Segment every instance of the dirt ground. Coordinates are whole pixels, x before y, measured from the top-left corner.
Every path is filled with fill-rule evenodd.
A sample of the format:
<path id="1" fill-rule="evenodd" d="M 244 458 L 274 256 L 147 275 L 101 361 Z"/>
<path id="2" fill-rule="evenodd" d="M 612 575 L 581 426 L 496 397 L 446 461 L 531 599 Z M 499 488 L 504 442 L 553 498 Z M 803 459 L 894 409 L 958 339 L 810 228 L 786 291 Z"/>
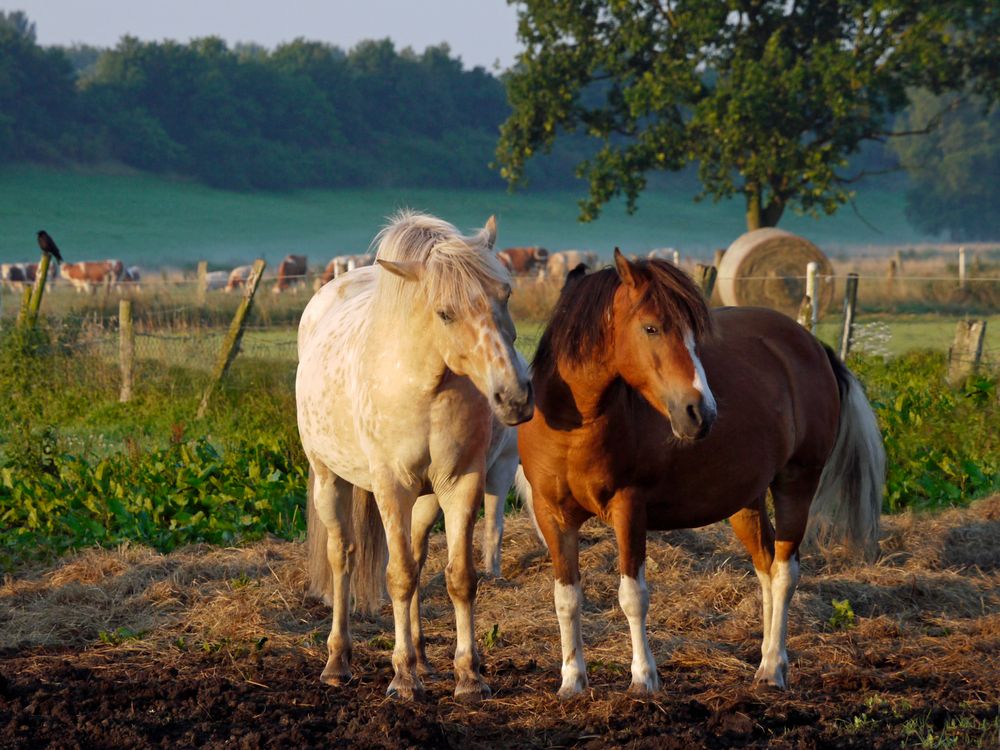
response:
<path id="1" fill-rule="evenodd" d="M 167 555 L 136 547 L 82 553 L 51 567 L 21 572 L 0 585 L 0 748 L 570 747 L 695 748 L 763 747 L 792 748 L 1000 747 L 1000 502 L 1000 495 L 961 511 L 885 519 L 880 562 L 859 567 L 806 554 L 790 620 L 791 688 L 783 694 L 751 687 L 761 637 L 759 587 L 746 555 L 723 523 L 703 530 L 651 534 L 647 570 L 651 591 L 649 633 L 664 687 L 652 700 L 628 697 L 630 650 L 627 627 L 617 603 L 618 578 L 613 536 L 597 523 L 586 526 L 582 553 L 585 599 L 584 633 L 591 685 L 588 696 L 563 703 L 554 696 L 559 682 L 559 651 L 550 566 L 525 519 L 508 520 L 502 579 L 481 581 L 476 615 L 486 677 L 495 697 L 474 708 L 453 701 L 450 667 L 454 623 L 441 572 L 445 557 L 443 534 L 435 538 L 424 579 L 430 657 L 440 672 L 422 703 L 401 703 L 384 698 L 391 675 L 392 624 L 388 605 L 376 618 L 354 618 L 354 684 L 334 689 L 319 683 L 330 617 L 325 606 L 304 600 L 304 546 L 272 540 L 241 549 L 189 548 Z M 832 601 L 849 601 L 852 618 Z"/>

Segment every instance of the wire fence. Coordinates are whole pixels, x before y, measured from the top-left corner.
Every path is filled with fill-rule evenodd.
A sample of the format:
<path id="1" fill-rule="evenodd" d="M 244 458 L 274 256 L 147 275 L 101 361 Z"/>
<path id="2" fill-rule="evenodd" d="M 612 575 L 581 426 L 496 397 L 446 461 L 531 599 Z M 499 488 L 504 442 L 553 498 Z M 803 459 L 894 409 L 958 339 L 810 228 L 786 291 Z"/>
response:
<path id="1" fill-rule="evenodd" d="M 135 361 L 139 372 L 183 370 L 207 373 L 216 365 L 228 328 L 243 295 L 219 290 L 200 291 L 197 280 L 153 276 L 137 284 L 122 284 L 83 295 L 62 282 L 46 290 L 41 317 L 64 356 L 85 353 L 107 364 L 104 386 L 114 390 L 120 386 L 115 364 L 120 354 L 118 303 L 121 298 L 132 299 Z M 958 277 L 929 269 L 930 275 L 889 275 L 860 268 L 851 350 L 856 353 L 889 357 L 920 348 L 947 352 L 954 339 L 958 322 L 972 318 L 987 321 L 981 365 L 994 370 L 1000 367 L 1000 268 L 980 270 L 981 275 L 968 275 L 960 285 Z M 300 285 L 276 295 L 274 282 L 260 286 L 233 367 L 248 361 L 262 362 L 292 376 L 296 363 L 296 336 L 298 321 L 318 279 L 318 274 L 309 274 Z M 519 347 L 529 358 L 562 285 L 558 280 L 520 277 L 511 308 L 519 329 Z M 835 347 L 839 344 L 843 322 L 843 301 L 846 273 L 818 277 L 820 285 L 817 336 Z M 0 289 L 0 327 L 12 326 L 21 302 L 17 289 Z M 740 278 L 744 284 L 781 285 L 805 285 L 805 276 Z M 141 391 L 142 381 L 136 380 L 135 389 Z"/>

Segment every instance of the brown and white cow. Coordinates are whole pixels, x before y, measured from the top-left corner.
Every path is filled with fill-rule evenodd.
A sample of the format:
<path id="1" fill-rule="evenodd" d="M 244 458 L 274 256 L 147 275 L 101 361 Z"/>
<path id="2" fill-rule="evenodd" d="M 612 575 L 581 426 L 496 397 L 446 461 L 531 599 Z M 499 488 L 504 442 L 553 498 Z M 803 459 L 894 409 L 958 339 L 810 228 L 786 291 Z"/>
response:
<path id="1" fill-rule="evenodd" d="M 341 275 L 357 268 L 373 265 L 376 256 L 372 253 L 367 254 L 347 255 L 337 256 L 330 260 L 326 267 L 322 276 L 321 283 L 325 284 Z"/>
<path id="2" fill-rule="evenodd" d="M 586 265 L 591 271 L 597 270 L 600 260 L 598 254 L 592 251 L 566 250 L 550 254 L 546 264 L 545 274 L 549 278 L 561 281 L 566 277 L 568 273 L 582 263 Z"/>
<path id="3" fill-rule="evenodd" d="M 122 261 L 115 259 L 109 259 L 101 261 L 81 261 L 73 263 L 64 263 L 60 265 L 60 277 L 72 284 L 79 293 L 95 293 L 100 286 L 105 285 L 117 286 L 124 276 L 125 268 Z"/>
<path id="4" fill-rule="evenodd" d="M 246 284 L 252 271 L 252 265 L 243 265 L 234 268 L 229 273 L 228 280 L 223 291 L 228 292 L 244 287 Z"/>
<path id="5" fill-rule="evenodd" d="M 277 281 L 273 289 L 273 293 L 280 293 L 292 287 L 297 291 L 304 286 L 307 269 L 307 256 L 288 254 L 279 264 L 277 270 Z"/>
<path id="6" fill-rule="evenodd" d="M 537 274 L 545 269 L 549 253 L 545 247 L 511 247 L 497 253 L 498 259 L 505 265 L 512 275 L 522 275 Z"/>
<path id="7" fill-rule="evenodd" d="M 22 290 L 26 284 L 32 283 L 34 276 L 32 272 L 30 280 L 28 277 L 29 271 L 27 263 L 5 263 L 0 265 L 0 280 L 4 286 L 12 290 Z"/>

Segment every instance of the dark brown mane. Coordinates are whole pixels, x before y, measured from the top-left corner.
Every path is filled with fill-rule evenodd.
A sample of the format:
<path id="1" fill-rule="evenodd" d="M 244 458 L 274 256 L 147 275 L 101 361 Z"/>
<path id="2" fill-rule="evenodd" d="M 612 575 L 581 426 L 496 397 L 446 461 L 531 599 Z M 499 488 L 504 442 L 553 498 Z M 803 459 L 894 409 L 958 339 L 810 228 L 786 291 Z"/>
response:
<path id="1" fill-rule="evenodd" d="M 552 373 L 560 358 L 578 364 L 607 345 L 611 326 L 613 298 L 622 281 L 614 268 L 606 268 L 565 285 L 540 341 L 532 364 L 536 373 Z M 632 272 L 639 286 L 645 284 L 645 291 L 640 305 L 651 305 L 660 320 L 674 326 L 679 322 L 692 332 L 696 341 L 711 332 L 712 324 L 707 305 L 700 290 L 683 271 L 663 260 L 640 260 L 632 264 Z"/>

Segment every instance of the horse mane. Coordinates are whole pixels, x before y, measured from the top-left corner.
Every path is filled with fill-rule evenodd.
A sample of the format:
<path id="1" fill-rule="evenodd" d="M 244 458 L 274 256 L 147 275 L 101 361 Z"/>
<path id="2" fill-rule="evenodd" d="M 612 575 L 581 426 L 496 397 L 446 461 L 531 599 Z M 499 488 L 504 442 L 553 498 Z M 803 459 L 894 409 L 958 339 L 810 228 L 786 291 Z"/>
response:
<path id="1" fill-rule="evenodd" d="M 615 293 L 622 282 L 615 268 L 606 268 L 566 283 L 562 291 L 537 348 L 532 367 L 536 374 L 551 375 L 560 359 L 579 365 L 596 351 L 607 349 L 613 319 L 612 310 Z M 667 261 L 654 259 L 631 262 L 631 269 L 637 284 L 645 287 L 639 306 L 650 306 L 662 322 L 676 324 L 679 320 L 693 335 L 697 343 L 712 332 L 712 322 L 707 304 L 701 291 L 685 273 Z"/>
<path id="2" fill-rule="evenodd" d="M 419 284 L 424 294 L 417 294 L 417 285 L 394 274 L 382 271 L 379 275 L 375 305 L 381 307 L 383 314 L 409 318 L 415 304 L 423 297 L 432 308 L 447 309 L 460 316 L 474 311 L 485 290 L 492 285 L 502 286 L 511 284 L 511 276 L 491 250 L 486 230 L 471 236 L 464 236 L 451 224 L 434 216 L 409 210 L 402 210 L 393 215 L 371 244 L 377 245 L 376 259 L 400 262 L 419 261 L 424 267 Z"/>

